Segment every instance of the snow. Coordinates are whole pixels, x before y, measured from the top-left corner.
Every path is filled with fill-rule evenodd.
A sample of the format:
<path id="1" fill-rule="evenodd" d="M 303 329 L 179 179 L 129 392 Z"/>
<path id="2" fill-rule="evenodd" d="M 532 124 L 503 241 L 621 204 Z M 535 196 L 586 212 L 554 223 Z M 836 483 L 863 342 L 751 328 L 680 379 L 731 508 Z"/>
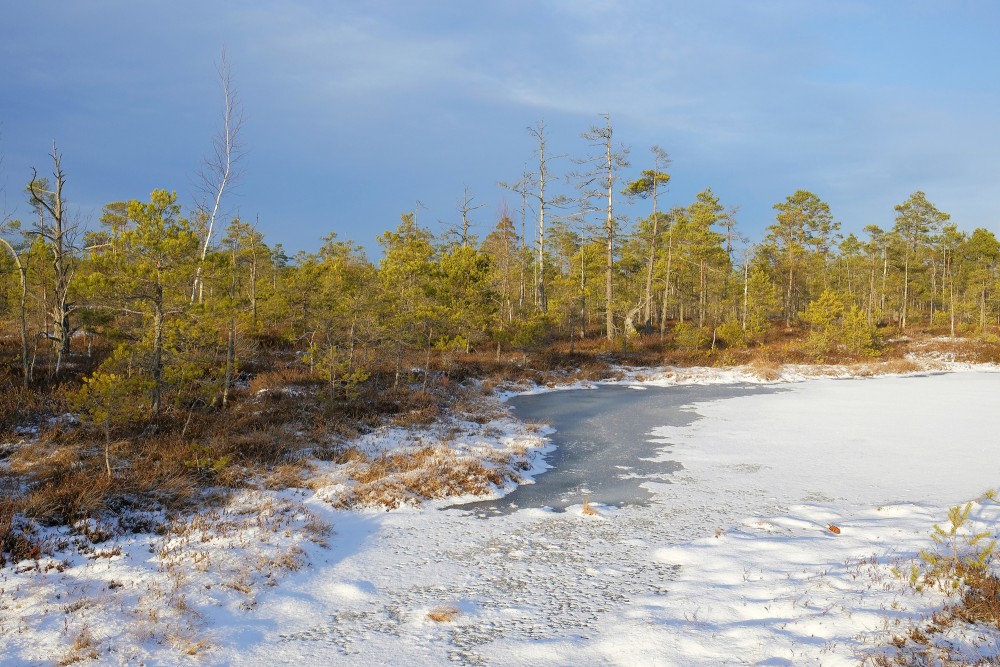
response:
<path id="1" fill-rule="evenodd" d="M 693 408 L 705 418 L 686 428 L 662 427 L 653 435 L 673 446 L 690 472 L 704 478 L 729 478 L 725 470 L 736 465 L 743 474 L 753 465 L 753 472 L 733 481 L 742 488 L 757 488 L 763 493 L 777 494 L 784 503 L 818 498 L 867 504 L 917 499 L 938 504 L 955 504 L 998 483 L 1000 466 L 994 463 L 995 433 L 1000 432 L 1000 410 L 996 410 L 990 396 L 1000 387 L 1000 376 L 992 373 L 960 373 L 918 377 L 839 380 L 825 379 L 805 383 L 787 392 L 738 398 Z"/>
<path id="2" fill-rule="evenodd" d="M 945 520 L 949 506 L 971 500 L 997 485 L 1000 465 L 991 451 L 1000 428 L 997 368 L 947 365 L 952 372 L 858 379 L 811 378 L 815 369 L 780 368 L 781 391 L 691 405 L 702 418 L 685 427 L 663 426 L 648 434 L 665 458 L 685 466 L 666 482 L 647 483 L 655 498 L 647 507 L 593 507 L 597 515 L 584 514 L 582 503 L 564 513 L 529 508 L 496 518 L 480 518 L 442 501 L 391 511 L 335 511 L 321 477 L 314 490 L 240 493 L 227 507 L 207 510 L 163 535 L 137 535 L 117 545 L 99 544 L 92 553 L 67 547 L 57 560 L 0 569 L 0 665 L 53 665 L 75 655 L 101 664 L 338 665 L 855 665 L 947 601 L 942 592 L 909 586 L 906 575 L 922 549 L 932 548 L 931 527 Z M 748 370 L 625 370 L 619 383 L 630 387 L 762 381 Z M 455 437 L 458 448 L 529 446 L 542 452 L 540 437 L 507 417 L 491 424 L 492 442 Z M 995 646 L 998 639 L 955 630 L 948 637 L 972 658 Z M 980 497 L 972 512 L 977 526 L 996 532 L 1000 505 Z M 404 446 L 413 435 L 389 428 L 362 448 Z M 427 615 L 436 611 L 453 618 L 439 623 Z M 851 370 L 832 369 L 826 374 L 846 378 Z M 537 457 L 533 474 L 545 468 Z"/>

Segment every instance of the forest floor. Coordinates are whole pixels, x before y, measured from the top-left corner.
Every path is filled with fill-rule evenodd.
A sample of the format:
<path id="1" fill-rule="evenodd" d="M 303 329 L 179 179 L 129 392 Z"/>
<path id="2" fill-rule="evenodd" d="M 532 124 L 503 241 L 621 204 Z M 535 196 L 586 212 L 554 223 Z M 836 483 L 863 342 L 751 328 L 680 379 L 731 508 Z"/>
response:
<path id="1" fill-rule="evenodd" d="M 486 381 L 453 382 L 446 402 L 426 401 L 359 432 L 293 432 L 295 455 L 240 486 L 223 483 L 230 472 L 214 452 L 193 465 L 220 485 L 176 507 L 124 504 L 76 521 L 28 522 L 9 509 L 7 523 L 21 522 L 23 545 L 5 544 L 9 565 L 0 569 L 0 665 L 131 664 L 281 664 L 310 655 L 327 664 L 390 664 L 402 651 L 413 664 L 862 664 L 923 664 L 906 656 L 956 656 L 954 664 L 992 660 L 998 644 L 996 627 L 947 622 L 945 608 L 957 599 L 924 575 L 920 549 L 934 549 L 931 528 L 946 519 L 948 507 L 996 485 L 997 472 L 971 443 L 995 438 L 994 365 L 977 363 L 996 354 L 994 345 L 975 341 L 930 338 L 897 342 L 891 355 L 836 364 L 784 363 L 780 350 L 737 365 L 627 367 L 608 354 L 584 367 L 557 366 Z M 531 509 L 488 521 L 443 506 L 506 493 L 545 470 L 548 426 L 516 421 L 502 400 L 511 394 L 605 383 L 654 385 L 736 383 L 793 383 L 801 400 L 784 413 L 784 421 L 758 425 L 771 441 L 786 440 L 785 459 L 805 465 L 816 489 L 786 484 L 804 471 L 739 454 L 746 441 L 707 426 L 737 419 L 743 424 L 768 411 L 734 401 L 693 408 L 706 417 L 688 430 L 659 436 L 688 444 L 700 457 L 684 459 L 686 479 L 657 488 L 658 502 L 636 510 L 585 506 L 560 514 Z M 916 424 L 885 457 L 873 462 L 857 454 L 894 438 L 875 428 L 881 417 L 868 407 L 884 404 L 887 391 L 909 410 L 895 417 Z M 26 456 L 38 433 L 26 428 L 22 440 L 7 444 L 2 464 L 9 489 L 24 466 L 60 456 L 59 442 Z M 273 378 L 275 386 L 250 385 L 245 405 L 286 410 L 311 389 Z M 828 439 L 809 460 L 793 455 L 804 433 L 840 433 L 846 420 L 859 424 L 853 456 Z M 891 376 L 831 397 L 817 392 L 815 379 Z M 971 521 L 995 534 L 998 510 L 991 498 L 977 498 Z M 930 391 L 916 377 L 940 371 L 975 380 Z M 771 485 L 796 491 L 769 491 L 764 481 L 730 473 L 754 469 L 778 472 Z M 929 468 L 888 475 L 899 460 L 926 460 Z M 879 488 L 885 497 L 842 501 L 863 488 Z M 728 439 L 734 444 L 706 457 L 699 447 Z M 923 423 L 951 406 L 947 427 Z M 853 478 L 850 494 L 826 482 Z M 965 405 L 942 405 L 942 395 L 965 400 Z M 972 429 L 957 436 L 954 424 L 963 419 Z M 863 468 L 842 470 L 844 455 Z M 860 474 L 867 469 L 885 472 L 873 479 Z"/>

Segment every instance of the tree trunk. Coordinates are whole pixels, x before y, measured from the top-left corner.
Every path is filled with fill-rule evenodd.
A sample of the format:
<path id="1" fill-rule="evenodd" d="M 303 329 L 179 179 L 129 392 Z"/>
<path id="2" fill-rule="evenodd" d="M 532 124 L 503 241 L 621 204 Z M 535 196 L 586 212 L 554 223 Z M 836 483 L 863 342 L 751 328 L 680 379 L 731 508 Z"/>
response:
<path id="1" fill-rule="evenodd" d="M 981 331 L 985 332 L 986 328 L 986 297 L 988 289 L 987 285 L 984 283 L 981 293 L 981 315 L 980 319 Z"/>
<path id="2" fill-rule="evenodd" d="M 109 480 L 112 478 L 112 470 L 110 464 L 110 448 L 111 444 L 110 429 L 110 417 L 105 419 L 104 424 L 105 439 L 104 456 L 107 476 Z"/>
<path id="3" fill-rule="evenodd" d="M 423 384 L 422 385 L 423 391 L 427 391 L 430 373 L 431 351 L 432 347 L 431 343 L 433 334 L 433 329 L 428 329 L 427 338 L 427 343 L 425 359 Z"/>
<path id="4" fill-rule="evenodd" d="M 742 329 L 745 335 L 747 329 L 748 309 L 748 296 L 749 274 L 749 262 L 745 260 L 744 269 L 744 284 L 743 297 L 742 320 Z"/>
<path id="5" fill-rule="evenodd" d="M 701 259 L 699 266 L 699 327 L 703 327 L 706 313 L 707 301 L 707 287 L 705 271 L 705 260 Z"/>
<path id="6" fill-rule="evenodd" d="M 655 178 L 654 177 L 653 196 L 653 228 L 650 243 L 647 264 L 643 317 L 644 325 L 648 328 L 652 322 L 652 287 L 656 248 L 656 242 L 658 234 L 657 196 L 656 191 Z"/>
<path id="7" fill-rule="evenodd" d="M 255 243 L 251 256 L 250 294 L 251 315 L 252 323 L 256 325 L 258 316 L 257 299 L 257 277 L 258 261 L 256 245 Z"/>
<path id="8" fill-rule="evenodd" d="M 161 403 L 163 364 L 162 358 L 163 348 L 164 319 L 162 286 L 155 286 L 156 296 L 154 301 L 153 324 L 153 331 L 154 339 L 151 363 L 151 375 L 153 382 L 150 411 L 155 418 L 160 412 Z"/>
<path id="9" fill-rule="evenodd" d="M 668 247 L 666 271 L 664 286 L 660 328 L 660 339 L 661 343 L 665 337 L 665 330 L 667 320 L 672 259 L 672 246 L 673 224 L 668 223 Z"/>
<path id="10" fill-rule="evenodd" d="M 26 285 L 27 281 L 25 268 L 19 264 L 19 271 L 21 283 L 21 291 L 19 297 L 19 324 L 22 355 L 23 387 L 28 388 L 30 380 L 30 368 L 28 356 L 28 350 L 29 346 L 28 342 L 27 321 L 26 304 L 27 290 Z"/>
<path id="11" fill-rule="evenodd" d="M 225 375 L 222 399 L 222 406 L 225 408 L 228 404 L 229 390 L 232 383 L 234 373 L 235 361 L 236 318 L 235 313 L 230 318 L 226 360 Z"/>
<path id="12" fill-rule="evenodd" d="M 26 267 L 20 255 L 6 239 L 0 237 L 0 242 L 8 249 L 17 268 L 20 282 L 19 307 L 19 330 L 21 342 L 21 355 L 22 381 L 25 388 L 29 387 L 30 371 L 28 352 L 27 317 L 26 307 L 27 295 L 27 282 Z"/>
<path id="13" fill-rule="evenodd" d="M 904 273 L 903 294 L 902 298 L 900 322 L 899 327 L 901 330 L 905 330 L 907 321 L 908 291 L 908 275 L 909 255 L 908 252 L 904 262 Z"/>
<path id="14" fill-rule="evenodd" d="M 580 251 L 580 305 L 579 316 L 580 338 L 583 339 L 586 337 L 586 274 L 584 264 L 584 247 L 581 242 Z"/>
<path id="15" fill-rule="evenodd" d="M 521 252 L 519 253 L 520 275 L 518 303 L 518 312 L 523 314 L 526 294 L 526 256 L 527 252 L 526 225 L 527 192 L 525 183 L 522 187 L 521 193 L 522 195 L 521 220 L 522 224 L 521 245 Z M 528 178 L 526 174 L 524 178 Z"/>
<path id="16" fill-rule="evenodd" d="M 788 259 L 789 267 L 789 275 L 786 294 L 786 329 L 791 327 L 792 314 L 794 310 L 792 301 L 794 281 L 794 257 L 793 248 L 790 241 L 789 248 L 789 255 Z"/>
<path id="17" fill-rule="evenodd" d="M 544 135 L 544 122 L 539 122 L 537 129 L 530 130 L 538 141 L 539 168 L 538 177 L 539 190 L 537 196 L 539 204 L 538 251 L 536 266 L 536 302 L 540 312 L 547 312 L 547 299 L 545 281 L 545 260 L 544 256 L 545 230 L 545 219 L 547 204 L 545 190 L 548 172 L 545 154 L 546 142 Z"/>
<path id="18" fill-rule="evenodd" d="M 606 309 L 606 334 L 609 341 L 613 341 L 615 333 L 614 322 L 613 278 L 615 225 L 613 203 L 614 181 L 614 169 L 615 161 L 612 152 L 612 130 L 609 115 L 604 136 L 605 141 L 606 183 L 607 207 L 606 212 L 606 263 L 605 270 L 606 282 L 605 287 Z"/>
<path id="19" fill-rule="evenodd" d="M 396 358 L 394 379 L 393 388 L 394 390 L 398 389 L 401 371 L 402 357 L 402 345 L 397 341 L 396 348 Z"/>
<path id="20" fill-rule="evenodd" d="M 356 313 L 352 318 L 352 322 L 349 334 L 349 345 L 348 368 L 348 373 L 353 373 L 355 353 L 355 334 L 357 319 Z"/>
<path id="21" fill-rule="evenodd" d="M 888 269 L 887 252 L 885 248 L 883 248 L 882 255 L 883 262 L 882 283 L 880 298 L 880 310 L 885 314 L 887 293 L 887 279 Z"/>
<path id="22" fill-rule="evenodd" d="M 876 265 L 874 259 L 875 259 L 872 255 L 869 282 L 868 306 L 866 321 L 869 328 L 873 327 L 874 323 L 874 315 L 873 313 L 875 301 Z"/>
<path id="23" fill-rule="evenodd" d="M 955 338 L 955 325 L 954 280 L 953 276 L 951 276 L 949 270 L 949 295 L 950 317 L 950 337 Z"/>
<path id="24" fill-rule="evenodd" d="M 606 330 L 606 336 L 609 341 L 613 340 L 615 332 L 613 318 L 613 228 L 609 219 L 607 234 L 606 252 L 605 283 L 605 298 L 606 302 L 605 306 L 606 314 L 605 320 Z"/>
<path id="25" fill-rule="evenodd" d="M 224 384 L 222 398 L 222 405 L 225 409 L 228 404 L 229 390 L 233 379 L 235 360 L 236 318 L 237 272 L 238 239 L 233 242 L 232 259 L 232 272 L 230 298 L 232 302 L 230 306 L 232 309 L 229 326 Z"/>
<path id="26" fill-rule="evenodd" d="M 937 282 L 936 278 L 937 274 L 936 269 L 936 264 L 932 256 L 931 267 L 931 287 L 930 310 L 930 323 L 932 326 L 934 322 L 935 306 L 937 291 Z"/>

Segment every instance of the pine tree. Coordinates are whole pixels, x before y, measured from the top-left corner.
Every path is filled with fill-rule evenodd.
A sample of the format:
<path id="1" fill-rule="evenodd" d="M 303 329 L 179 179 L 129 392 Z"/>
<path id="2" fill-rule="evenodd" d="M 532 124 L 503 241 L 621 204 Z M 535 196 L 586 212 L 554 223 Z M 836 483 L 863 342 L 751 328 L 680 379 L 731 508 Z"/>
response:
<path id="1" fill-rule="evenodd" d="M 137 346 L 127 344 L 119 347 L 107 364 L 107 372 L 115 372 L 115 366 L 124 365 L 129 368 L 143 369 L 149 381 L 149 413 L 155 417 L 160 411 L 171 363 L 190 363 L 192 359 L 176 348 L 182 343 L 174 336 L 168 341 L 168 332 L 182 334 L 182 329 L 171 329 L 171 324 L 187 311 L 189 299 L 185 298 L 186 286 L 190 285 L 197 267 L 198 240 L 186 219 L 181 217 L 176 193 L 154 189 L 149 202 L 131 201 L 127 203 L 128 218 L 136 225 L 122 232 L 119 243 L 112 248 L 98 249 L 92 257 L 94 273 L 90 276 L 92 292 L 100 298 L 103 307 L 140 318 L 141 343 Z M 135 351 L 145 358 L 144 363 L 134 364 Z M 173 373 L 178 380 L 184 373 Z"/>
<path id="2" fill-rule="evenodd" d="M 808 250 L 810 246 L 816 251 L 825 254 L 828 250 L 829 235 L 834 226 L 829 206 L 813 193 L 798 189 L 794 194 L 787 197 L 785 202 L 775 204 L 773 208 L 777 211 L 776 222 L 767 228 L 765 243 L 774 249 L 773 260 L 786 276 L 784 291 L 784 312 L 786 326 L 790 327 L 799 302 L 803 297 L 808 298 L 803 274 L 807 271 Z"/>
<path id="3" fill-rule="evenodd" d="M 929 243 L 930 234 L 938 230 L 951 216 L 940 211 L 926 199 L 926 195 L 921 191 L 916 191 L 904 202 L 895 206 L 896 220 L 893 230 L 897 236 L 902 248 L 904 268 L 899 329 L 906 329 L 908 309 L 910 298 L 910 272 L 916 254 Z"/>

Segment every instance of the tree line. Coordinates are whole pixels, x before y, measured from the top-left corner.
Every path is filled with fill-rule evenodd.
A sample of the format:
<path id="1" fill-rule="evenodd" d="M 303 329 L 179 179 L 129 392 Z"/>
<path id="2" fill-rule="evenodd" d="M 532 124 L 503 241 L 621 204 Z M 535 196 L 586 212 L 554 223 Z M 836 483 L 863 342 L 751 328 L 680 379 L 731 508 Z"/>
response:
<path id="1" fill-rule="evenodd" d="M 358 246 L 330 232 L 315 251 L 287 256 L 280 243 L 268 244 L 255 222 L 233 217 L 221 232 L 219 200 L 232 175 L 232 159 L 223 143 L 206 205 L 185 214 L 175 192 L 157 189 L 144 199 L 106 203 L 96 229 L 82 230 L 67 212 L 62 156 L 53 146 L 51 178 L 32 173 L 23 194 L 33 213 L 28 220 L 6 220 L 0 240 L 0 317 L 15 346 L 9 356 L 24 386 L 65 373 L 67 354 L 85 354 L 98 340 L 108 355 L 84 381 L 79 404 L 98 422 L 127 412 L 153 417 L 166 408 L 226 402 L 244 367 L 266 345 L 283 344 L 298 350 L 297 363 L 322 382 L 332 398 L 345 397 L 376 368 L 389 368 L 394 385 L 408 382 L 414 364 L 428 371 L 474 351 L 497 357 L 557 340 L 568 342 L 570 351 L 584 338 L 603 338 L 610 347 L 641 337 L 691 349 L 756 345 L 774 325 L 803 329 L 817 355 L 838 347 L 858 354 L 877 353 L 884 330 L 930 325 L 956 333 L 987 330 L 1000 319 L 998 270 L 1000 242 L 985 228 L 962 231 L 919 190 L 897 205 L 884 226 L 866 226 L 861 235 L 843 234 L 826 201 L 801 189 L 774 204 L 774 220 L 759 243 L 748 245 L 739 232 L 736 208 L 726 206 L 710 188 L 683 205 L 664 206 L 671 162 L 665 150 L 655 146 L 629 178 L 629 151 L 615 143 L 610 117 L 581 136 L 589 151 L 566 177 L 576 186 L 574 197 L 551 195 L 556 176 L 543 122 L 529 129 L 535 148 L 535 169 L 500 185 L 512 193 L 514 208 L 504 206 L 484 239 L 472 234 L 475 197 L 467 188 L 458 206 L 461 223 L 439 234 L 419 225 L 412 211 L 378 237 L 382 258 L 372 262 Z M 621 201 L 645 200 L 649 213 L 631 222 L 619 213 Z"/>

